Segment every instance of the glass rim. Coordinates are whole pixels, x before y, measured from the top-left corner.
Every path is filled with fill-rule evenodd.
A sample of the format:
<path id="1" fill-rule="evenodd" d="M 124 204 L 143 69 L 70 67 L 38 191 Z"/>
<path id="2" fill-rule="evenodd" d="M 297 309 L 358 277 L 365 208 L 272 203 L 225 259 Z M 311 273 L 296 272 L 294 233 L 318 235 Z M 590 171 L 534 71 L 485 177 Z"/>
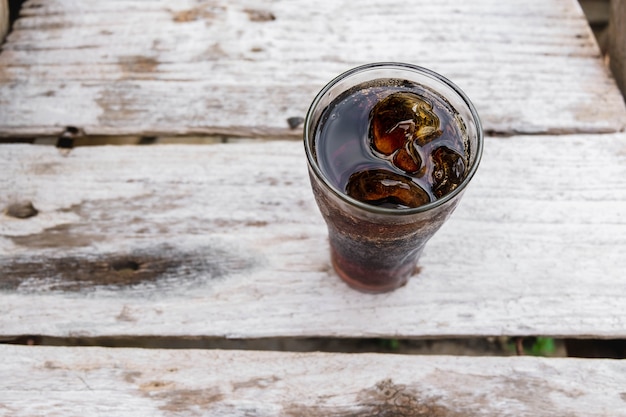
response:
<path id="1" fill-rule="evenodd" d="M 303 139 L 309 167 L 313 170 L 315 176 L 321 180 L 327 188 L 341 200 L 350 205 L 371 213 L 398 216 L 403 216 L 426 212 L 445 204 L 463 191 L 474 175 L 482 158 L 484 138 L 481 121 L 473 104 L 465 93 L 455 84 L 445 77 L 433 71 L 423 67 L 407 63 L 397 62 L 377 62 L 357 66 L 338 75 L 325 85 L 317 94 L 313 100 L 307 112 L 304 123 L 304 132 Z M 339 82 L 354 74 L 372 69 L 395 69 L 421 73 L 434 79 L 444 84 L 453 90 L 462 100 L 468 108 L 476 128 L 477 143 L 476 150 L 476 155 L 464 180 L 453 190 L 444 196 L 426 204 L 413 208 L 400 209 L 380 207 L 365 203 L 351 197 L 340 190 L 331 183 L 322 172 L 313 154 L 312 145 L 313 140 L 310 136 L 310 126 L 313 117 L 313 113 L 326 93 Z"/>

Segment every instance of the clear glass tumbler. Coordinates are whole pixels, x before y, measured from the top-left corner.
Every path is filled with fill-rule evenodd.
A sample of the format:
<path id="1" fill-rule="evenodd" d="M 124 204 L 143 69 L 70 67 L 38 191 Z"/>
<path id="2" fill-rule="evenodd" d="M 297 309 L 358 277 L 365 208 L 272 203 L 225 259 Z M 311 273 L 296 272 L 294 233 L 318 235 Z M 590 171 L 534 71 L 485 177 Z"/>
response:
<path id="1" fill-rule="evenodd" d="M 367 292 L 387 292 L 403 286 L 416 271 L 417 262 L 427 242 L 444 223 L 457 206 L 465 189 L 477 170 L 483 149 L 483 134 L 478 114 L 469 99 L 455 84 L 433 71 L 406 63 L 374 63 L 355 68 L 340 75 L 325 86 L 314 99 L 306 116 L 304 128 L 304 142 L 312 188 L 318 206 L 328 227 L 331 261 L 338 275 L 353 288 Z M 405 208 L 394 208 L 372 205 L 349 196 L 321 166 L 320 160 L 323 156 L 316 145 L 321 125 L 328 116 L 328 110 L 336 99 L 362 85 L 385 84 L 390 80 L 392 85 L 414 84 L 443 98 L 456 112 L 455 118 L 464 129 L 464 143 L 467 159 L 464 176 L 460 183 L 449 192 L 419 207 Z M 361 132 L 368 132 L 368 126 L 358 127 Z M 340 113 L 331 117 L 343 117 Z M 360 121 L 367 124 L 372 120 Z"/>

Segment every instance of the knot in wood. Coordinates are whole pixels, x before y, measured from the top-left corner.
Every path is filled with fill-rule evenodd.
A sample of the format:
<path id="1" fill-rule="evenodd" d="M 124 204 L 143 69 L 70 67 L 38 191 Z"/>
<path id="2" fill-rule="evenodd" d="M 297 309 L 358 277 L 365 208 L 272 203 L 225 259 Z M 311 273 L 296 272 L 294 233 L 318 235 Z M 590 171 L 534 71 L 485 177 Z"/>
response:
<path id="1" fill-rule="evenodd" d="M 24 219 L 36 216 L 38 214 L 38 210 L 33 206 L 32 202 L 28 201 L 21 202 L 17 202 L 9 205 L 5 211 L 6 215 L 12 217 L 20 219 Z"/>

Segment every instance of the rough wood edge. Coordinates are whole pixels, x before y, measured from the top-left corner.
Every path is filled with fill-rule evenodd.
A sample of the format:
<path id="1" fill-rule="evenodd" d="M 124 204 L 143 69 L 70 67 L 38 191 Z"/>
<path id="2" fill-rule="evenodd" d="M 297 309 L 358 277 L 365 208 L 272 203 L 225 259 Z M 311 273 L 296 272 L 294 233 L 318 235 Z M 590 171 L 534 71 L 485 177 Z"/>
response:
<path id="1" fill-rule="evenodd" d="M 611 0 L 611 10 L 609 26 L 609 46 L 610 66 L 619 87 L 623 95 L 626 96 L 626 0 Z"/>
<path id="2" fill-rule="evenodd" d="M 9 13 L 8 0 L 0 0 L 0 44 L 2 44 L 5 38 L 8 33 L 9 25 Z"/>

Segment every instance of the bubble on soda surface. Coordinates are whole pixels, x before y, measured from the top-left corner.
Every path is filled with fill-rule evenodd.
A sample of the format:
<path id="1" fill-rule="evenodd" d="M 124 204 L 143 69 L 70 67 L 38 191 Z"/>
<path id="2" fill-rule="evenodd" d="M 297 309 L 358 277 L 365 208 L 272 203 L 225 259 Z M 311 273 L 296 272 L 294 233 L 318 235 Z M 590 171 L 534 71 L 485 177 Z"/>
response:
<path id="1" fill-rule="evenodd" d="M 465 175 L 466 167 L 465 161 L 462 155 L 455 151 L 445 146 L 440 146 L 431 153 L 431 159 L 433 163 L 432 178 L 432 190 L 434 195 L 439 198 L 453 191 L 462 181 Z"/>
<path id="2" fill-rule="evenodd" d="M 430 202 L 430 198 L 426 192 L 409 177 L 383 169 L 372 169 L 355 172 L 351 175 L 346 186 L 346 194 L 359 201 L 376 206 L 391 208 L 415 208 Z"/>

